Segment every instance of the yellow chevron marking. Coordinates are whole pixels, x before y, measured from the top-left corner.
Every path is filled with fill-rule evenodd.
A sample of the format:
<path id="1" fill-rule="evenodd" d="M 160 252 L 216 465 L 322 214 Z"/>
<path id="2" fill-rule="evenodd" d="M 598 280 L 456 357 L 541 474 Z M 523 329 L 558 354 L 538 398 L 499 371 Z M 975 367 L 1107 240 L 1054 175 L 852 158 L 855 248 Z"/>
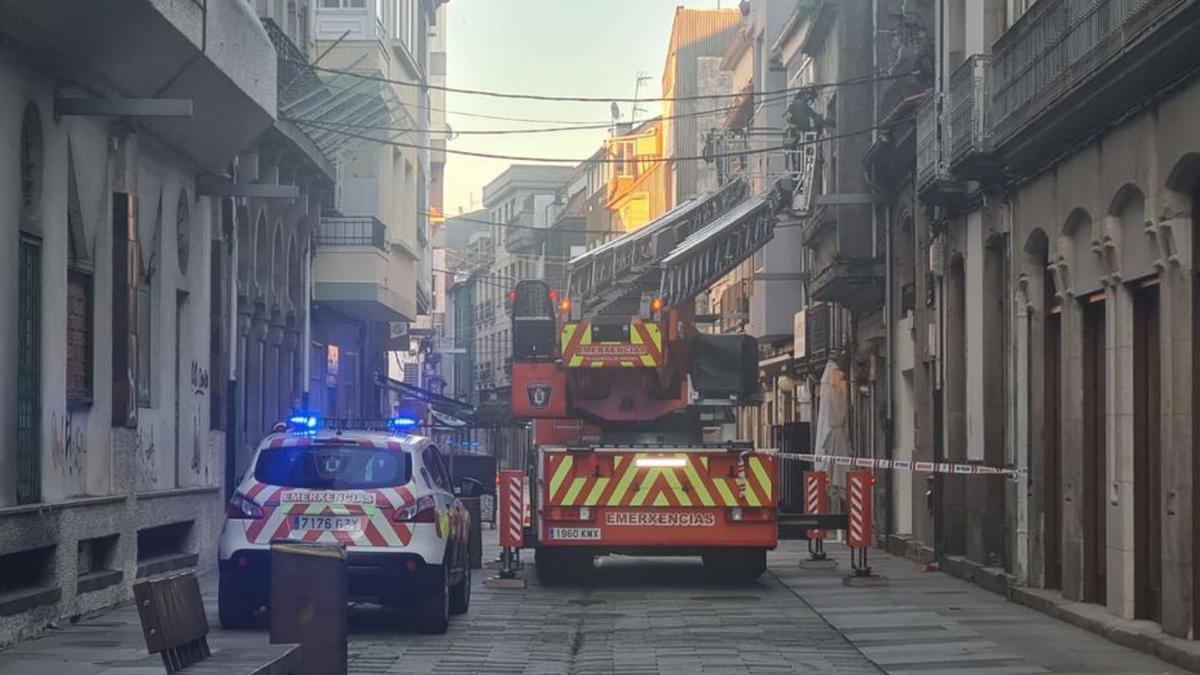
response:
<path id="1" fill-rule="evenodd" d="M 772 495 L 772 482 L 764 466 L 764 460 L 760 458 L 751 458 L 749 461 L 752 473 L 755 477 L 762 492 L 769 502 Z"/>
<path id="2" fill-rule="evenodd" d="M 717 478 L 713 481 L 722 500 L 722 505 L 731 507 L 739 505 L 739 501 L 730 489 L 725 479 L 721 478 Z"/>
<path id="3" fill-rule="evenodd" d="M 714 506 L 714 502 L 710 493 L 692 463 L 688 462 L 685 466 L 685 473 L 690 483 L 694 488 L 701 504 L 704 506 Z"/>
<path id="4" fill-rule="evenodd" d="M 559 489 L 566 476 L 569 475 L 573 464 L 573 457 L 569 454 L 564 453 L 554 473 L 551 478 L 550 487 L 550 496 L 558 494 Z"/>
<path id="5" fill-rule="evenodd" d="M 575 477 L 562 500 L 562 505 L 567 506 L 573 505 L 574 501 L 582 490 L 587 481 L 587 479 L 583 477 Z"/>
<path id="6" fill-rule="evenodd" d="M 600 478 L 592 478 L 594 485 L 580 506 L 594 506 L 598 505 L 600 498 L 610 479 L 605 476 Z"/>
<path id="7" fill-rule="evenodd" d="M 663 472 L 669 485 L 675 492 L 677 498 L 681 506 L 691 506 L 692 503 L 686 492 L 682 487 L 677 474 L 674 470 L 667 469 Z"/>
<path id="8" fill-rule="evenodd" d="M 595 361 L 591 363 L 591 367 L 594 368 L 600 368 L 604 367 L 604 363 L 600 361 Z"/>
<path id="9" fill-rule="evenodd" d="M 640 358 L 644 367 L 655 367 L 655 363 L 653 358 L 649 355 L 642 355 Z"/>
<path id="10" fill-rule="evenodd" d="M 622 501 L 630 485 L 636 476 L 637 472 L 637 468 L 633 462 L 629 462 L 620 473 L 620 477 L 616 486 L 608 501 L 608 506 L 618 506 L 622 505 Z M 614 457 L 614 475 L 618 473 L 616 468 L 622 463 L 622 457 Z"/>
<path id="11" fill-rule="evenodd" d="M 653 503 L 653 506 L 669 506 L 670 504 L 666 497 L 666 495 L 660 492 L 656 497 Z"/>
<path id="12" fill-rule="evenodd" d="M 646 474 L 641 484 L 636 491 L 631 502 L 631 506 L 641 506 L 649 495 L 649 493 L 662 468 L 654 467 L 650 467 L 646 469 Z"/>
<path id="13" fill-rule="evenodd" d="M 747 478 L 743 484 L 741 491 L 745 500 L 749 506 L 762 506 L 755 492 L 749 487 L 749 479 Z"/>

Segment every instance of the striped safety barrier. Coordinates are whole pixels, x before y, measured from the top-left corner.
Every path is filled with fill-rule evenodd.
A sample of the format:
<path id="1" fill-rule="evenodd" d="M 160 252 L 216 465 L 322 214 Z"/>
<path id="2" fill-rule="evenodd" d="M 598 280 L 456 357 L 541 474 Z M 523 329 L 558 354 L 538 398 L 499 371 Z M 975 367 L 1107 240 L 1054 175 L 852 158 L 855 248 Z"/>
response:
<path id="1" fill-rule="evenodd" d="M 871 492 L 873 481 L 872 473 L 865 471 L 852 471 L 847 473 L 848 517 L 847 543 L 851 548 L 866 549 L 871 545 L 872 524 L 872 496 Z"/>
<path id="2" fill-rule="evenodd" d="M 805 514 L 823 514 L 827 512 L 828 496 L 827 490 L 828 482 L 828 474 L 823 471 L 811 471 L 805 473 Z M 817 528 L 808 530 L 807 535 L 810 540 L 825 539 L 825 530 Z"/>
<path id="3" fill-rule="evenodd" d="M 500 474 L 500 543 L 502 547 L 517 549 L 523 546 L 524 496 L 524 473 L 519 470 L 502 470 Z"/>

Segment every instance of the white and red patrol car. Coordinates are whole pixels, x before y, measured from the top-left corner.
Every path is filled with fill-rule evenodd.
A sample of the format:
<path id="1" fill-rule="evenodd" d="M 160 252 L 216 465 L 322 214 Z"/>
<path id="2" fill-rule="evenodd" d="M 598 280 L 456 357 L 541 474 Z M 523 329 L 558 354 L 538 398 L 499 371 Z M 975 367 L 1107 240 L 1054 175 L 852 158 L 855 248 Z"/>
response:
<path id="1" fill-rule="evenodd" d="M 349 600 L 417 607 L 419 627 L 426 632 L 441 633 L 447 629 L 449 614 L 468 611 L 471 581 L 468 547 L 471 516 L 456 496 L 440 449 L 428 438 L 403 433 L 397 424 L 394 431 L 340 430 L 323 429 L 316 416 L 291 417 L 287 430 L 269 435 L 260 445 L 230 503 L 219 546 L 219 614 L 223 627 L 236 628 L 251 626 L 255 612 L 269 603 L 270 542 L 280 540 L 341 543 L 346 547 Z"/>

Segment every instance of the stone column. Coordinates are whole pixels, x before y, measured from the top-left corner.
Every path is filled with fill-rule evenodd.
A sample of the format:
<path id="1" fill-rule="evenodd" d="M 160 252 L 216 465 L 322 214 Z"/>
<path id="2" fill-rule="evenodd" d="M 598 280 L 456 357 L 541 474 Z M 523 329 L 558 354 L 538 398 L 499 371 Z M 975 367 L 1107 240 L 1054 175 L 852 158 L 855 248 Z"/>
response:
<path id="1" fill-rule="evenodd" d="M 1194 479 L 1197 459 L 1193 446 L 1196 379 L 1195 375 L 1197 302 L 1195 261 L 1191 260 L 1192 216 L 1187 215 L 1159 223 L 1160 244 L 1168 239 L 1160 234 L 1169 229 L 1176 251 L 1166 250 L 1159 265 L 1162 284 L 1160 296 L 1161 358 L 1161 410 L 1162 548 L 1162 626 L 1164 631 L 1177 637 L 1186 637 L 1200 629 L 1193 625 L 1193 603 L 1197 602 L 1195 584 L 1199 570 L 1194 570 L 1195 506 Z"/>
<path id="2" fill-rule="evenodd" d="M 1134 524 L 1135 508 L 1133 467 L 1134 439 L 1133 364 L 1133 301 L 1129 289 L 1116 278 L 1107 283 L 1106 332 L 1106 388 L 1105 435 L 1106 493 L 1099 498 L 1104 499 L 1106 516 L 1106 604 L 1111 613 L 1126 618 L 1134 617 Z"/>
<path id="3" fill-rule="evenodd" d="M 1089 488 L 1084 484 L 1083 461 L 1083 347 L 1082 311 L 1069 289 L 1063 299 L 1061 320 L 1062 350 L 1060 397 L 1061 420 L 1062 534 L 1062 587 L 1064 598 L 1078 602 L 1083 599 L 1084 579 L 1083 571 L 1084 549 L 1084 491 Z"/>
<path id="4" fill-rule="evenodd" d="M 281 416 L 287 416 L 299 403 L 298 377 L 298 365 L 297 350 L 299 343 L 299 331 L 289 329 L 284 331 L 279 376 L 279 412 Z"/>
<path id="5" fill-rule="evenodd" d="M 261 312 L 256 312 L 250 324 L 250 331 L 247 338 L 248 346 L 246 358 L 246 383 L 245 387 L 246 397 L 246 445 L 253 449 L 262 437 L 264 409 L 263 404 L 263 395 L 265 344 L 268 328 L 266 320 L 261 316 Z"/>
<path id="6" fill-rule="evenodd" d="M 249 408 L 247 401 L 249 391 L 247 384 L 250 361 L 248 357 L 250 342 L 249 336 L 252 320 L 250 311 L 239 311 L 237 324 L 238 338 L 235 396 L 234 408 L 237 418 L 227 422 L 227 433 L 234 434 L 236 453 L 235 477 L 243 475 L 248 465 L 250 454 L 246 449 L 249 442 L 248 436 L 247 415 Z M 245 298 L 239 298 L 239 307 L 246 307 Z"/>
<path id="7" fill-rule="evenodd" d="M 264 434 L 269 433 L 275 423 L 280 420 L 280 393 L 281 373 L 280 369 L 281 349 L 283 338 L 283 324 L 272 321 L 268 326 L 264 345 L 265 355 L 263 386 L 263 410 L 262 429 Z"/>

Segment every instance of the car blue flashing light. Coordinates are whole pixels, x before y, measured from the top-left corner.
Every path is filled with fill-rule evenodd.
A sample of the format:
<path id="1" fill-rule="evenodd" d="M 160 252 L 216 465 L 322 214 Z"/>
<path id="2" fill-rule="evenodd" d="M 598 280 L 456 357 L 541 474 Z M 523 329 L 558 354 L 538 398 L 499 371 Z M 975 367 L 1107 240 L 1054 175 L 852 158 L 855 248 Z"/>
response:
<path id="1" fill-rule="evenodd" d="M 417 420 L 410 417 L 396 417 L 388 420 L 388 428 L 394 431 L 401 431 L 409 429 L 417 425 Z"/>
<path id="2" fill-rule="evenodd" d="M 320 425 L 320 417 L 310 414 L 297 414 L 288 418 L 288 425 L 292 430 L 301 431 L 311 431 L 317 429 Z"/>

